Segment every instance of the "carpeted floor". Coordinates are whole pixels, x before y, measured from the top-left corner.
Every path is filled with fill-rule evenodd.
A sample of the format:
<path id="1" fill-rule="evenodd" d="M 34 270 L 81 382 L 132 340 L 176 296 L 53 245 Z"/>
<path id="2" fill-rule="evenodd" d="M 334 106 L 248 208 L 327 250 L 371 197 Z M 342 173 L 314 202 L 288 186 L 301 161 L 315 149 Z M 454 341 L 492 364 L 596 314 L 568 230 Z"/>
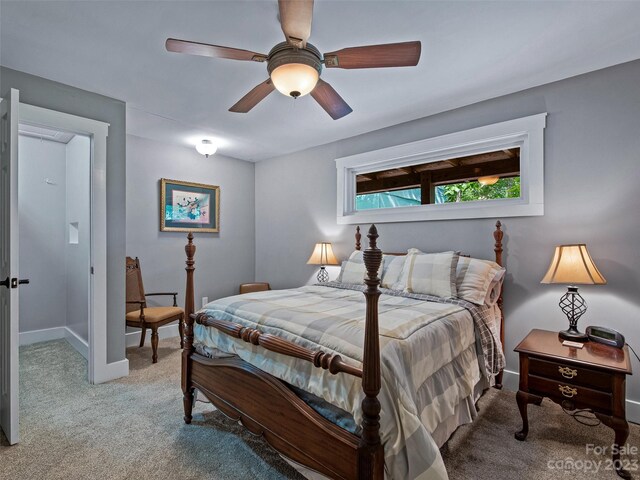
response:
<path id="1" fill-rule="evenodd" d="M 93 387 L 86 382 L 86 362 L 64 340 L 23 347 L 20 352 L 21 368 L 21 444 L 9 447 L 3 437 L 0 446 L 0 478 L 20 480 L 25 479 L 217 479 L 299 479 L 303 478 L 262 441 L 205 404 L 196 405 L 193 425 L 183 424 L 180 386 L 180 355 L 177 338 L 160 342 L 159 363 L 151 365 L 149 347 L 128 349 L 130 377 Z M 442 450 L 451 480 L 554 479 L 558 478 L 597 479 L 617 479 L 615 473 L 603 470 L 608 457 L 588 454 L 585 449 L 587 442 L 606 447 L 613 440 L 610 430 L 602 426 L 590 428 L 578 424 L 550 402 L 545 401 L 542 408 L 530 407 L 531 430 L 527 442 L 518 442 L 512 438 L 520 423 L 513 393 L 492 390 L 482 398 L 480 416 L 474 424 L 461 427 Z M 599 472 L 583 472 L 584 468 L 560 471 L 568 459 L 603 461 Z M 640 427 L 633 425 L 629 445 L 640 446 Z M 640 461 L 637 455 L 626 457 L 631 462 Z M 555 462 L 552 469 L 548 466 L 549 459 Z M 584 467 L 584 463 L 575 462 L 574 466 Z"/>

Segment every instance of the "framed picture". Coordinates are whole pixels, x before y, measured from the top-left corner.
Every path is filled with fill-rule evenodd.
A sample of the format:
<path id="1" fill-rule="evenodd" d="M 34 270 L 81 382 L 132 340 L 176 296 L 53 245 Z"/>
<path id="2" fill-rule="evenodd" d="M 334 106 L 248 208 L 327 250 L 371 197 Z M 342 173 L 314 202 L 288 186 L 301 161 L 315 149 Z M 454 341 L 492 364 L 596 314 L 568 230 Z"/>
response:
<path id="1" fill-rule="evenodd" d="M 218 186 L 172 180 L 162 178 L 161 183 L 161 222 L 160 231 L 201 232 L 210 232 L 215 233 L 219 232 L 220 190 Z"/>

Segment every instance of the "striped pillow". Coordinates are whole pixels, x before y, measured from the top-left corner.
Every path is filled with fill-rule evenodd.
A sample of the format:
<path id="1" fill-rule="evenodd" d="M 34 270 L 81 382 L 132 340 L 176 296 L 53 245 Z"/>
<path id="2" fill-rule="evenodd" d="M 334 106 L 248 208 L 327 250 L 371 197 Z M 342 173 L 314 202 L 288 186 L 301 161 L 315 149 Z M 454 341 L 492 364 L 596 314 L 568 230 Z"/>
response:
<path id="1" fill-rule="evenodd" d="M 364 279 L 366 275 L 366 270 L 362 251 L 354 251 L 346 261 L 342 262 L 341 271 L 337 279 L 337 282 L 349 284 L 364 284 Z"/>
<path id="2" fill-rule="evenodd" d="M 458 298 L 480 305 L 487 303 L 487 299 L 491 300 L 493 290 L 499 290 L 499 284 L 506 270 L 494 262 L 486 260 L 464 257 L 460 257 L 457 265 L 456 280 Z"/>
<path id="3" fill-rule="evenodd" d="M 403 286 L 406 293 L 416 293 L 432 295 L 444 298 L 452 298 L 456 297 L 456 267 L 458 262 L 459 254 L 452 251 L 448 252 L 428 254 L 418 253 L 418 251 L 412 248 L 406 258 L 400 280 L 396 287 Z"/>
<path id="4" fill-rule="evenodd" d="M 390 289 L 394 289 L 394 285 L 398 284 L 406 258 L 406 255 L 383 255 L 383 268 L 381 282 L 381 287 Z M 403 286 L 400 290 L 404 288 Z"/>
<path id="5" fill-rule="evenodd" d="M 495 279 L 491 283 L 488 291 L 483 304 L 490 306 L 496 305 L 499 299 L 506 270 L 502 269 L 501 273 L 497 274 Z"/>

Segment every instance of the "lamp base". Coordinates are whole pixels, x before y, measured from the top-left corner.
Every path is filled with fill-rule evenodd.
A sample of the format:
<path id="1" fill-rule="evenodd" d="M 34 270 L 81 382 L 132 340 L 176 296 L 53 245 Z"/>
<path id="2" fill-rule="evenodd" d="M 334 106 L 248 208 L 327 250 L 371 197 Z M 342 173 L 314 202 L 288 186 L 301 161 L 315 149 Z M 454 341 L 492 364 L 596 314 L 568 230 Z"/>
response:
<path id="1" fill-rule="evenodd" d="M 568 286 L 568 290 L 561 298 L 559 304 L 560 308 L 567 317 L 569 321 L 569 329 L 559 332 L 559 337 L 562 339 L 577 342 L 585 342 L 589 339 L 586 334 L 579 331 L 577 328 L 578 319 L 586 312 L 587 308 L 586 302 L 578 292 L 578 288 L 575 286 Z"/>
<path id="2" fill-rule="evenodd" d="M 558 335 L 560 339 L 572 341 L 577 342 L 585 342 L 588 340 L 588 336 L 584 333 L 580 332 L 575 328 L 569 328 L 568 330 L 560 331 Z"/>
<path id="3" fill-rule="evenodd" d="M 329 275 L 324 266 L 321 266 L 320 270 L 317 276 L 317 279 L 319 283 L 325 283 L 329 281 Z"/>

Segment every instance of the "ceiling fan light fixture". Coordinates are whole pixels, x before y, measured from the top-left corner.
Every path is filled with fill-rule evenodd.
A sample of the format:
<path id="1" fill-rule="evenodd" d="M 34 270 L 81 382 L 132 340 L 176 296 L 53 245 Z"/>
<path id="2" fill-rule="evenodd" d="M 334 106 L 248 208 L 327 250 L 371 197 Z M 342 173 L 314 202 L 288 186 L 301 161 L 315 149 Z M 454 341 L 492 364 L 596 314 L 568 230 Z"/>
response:
<path id="1" fill-rule="evenodd" d="M 203 155 L 207 158 L 211 155 L 215 154 L 217 150 L 217 146 L 209 140 L 205 139 L 198 143 L 195 147 L 198 152 Z"/>
<path id="2" fill-rule="evenodd" d="M 319 73 L 317 69 L 311 66 L 301 63 L 289 63 L 278 66 L 271 73 L 271 79 L 276 89 L 284 95 L 296 98 L 309 94 L 315 87 L 319 78 Z"/>

